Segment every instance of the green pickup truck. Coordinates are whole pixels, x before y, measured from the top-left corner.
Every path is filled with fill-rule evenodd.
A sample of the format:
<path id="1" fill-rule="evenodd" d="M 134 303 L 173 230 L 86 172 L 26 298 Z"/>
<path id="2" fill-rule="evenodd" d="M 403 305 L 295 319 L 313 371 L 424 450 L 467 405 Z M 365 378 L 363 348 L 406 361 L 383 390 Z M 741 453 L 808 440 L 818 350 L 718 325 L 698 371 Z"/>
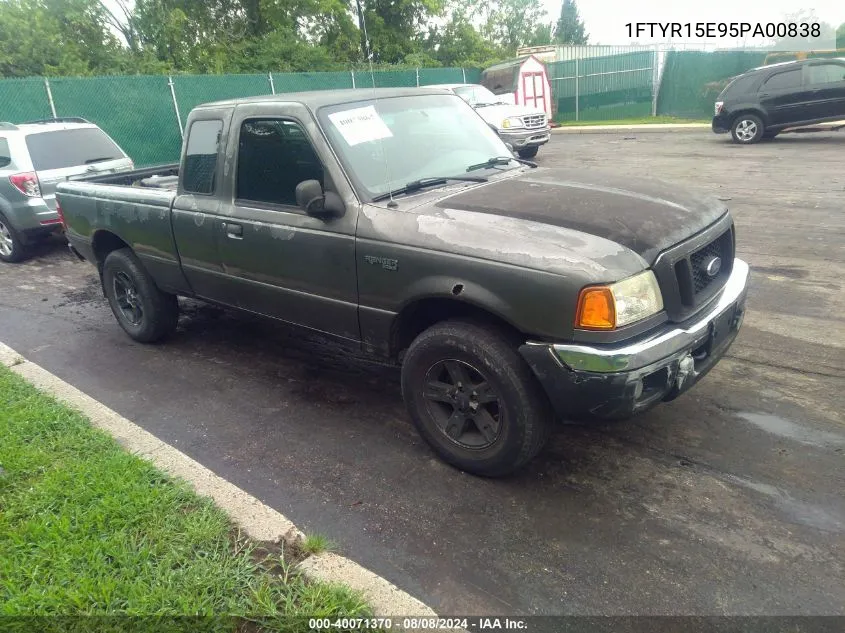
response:
<path id="1" fill-rule="evenodd" d="M 188 119 L 180 164 L 59 184 L 59 209 L 73 253 L 97 265 L 105 294 L 120 325 L 137 342 L 157 342 L 176 330 L 180 295 L 262 315 L 309 329 L 401 366 L 402 393 L 415 427 L 444 460 L 466 471 L 491 477 L 508 474 L 536 457 L 557 422 L 625 418 L 676 397 L 712 369 L 735 338 L 744 316 L 748 265 L 735 257 L 734 224 L 725 206 L 650 179 L 624 180 L 608 170 L 545 168 L 516 157 L 462 98 L 443 90 L 414 88 L 291 94 L 217 102 L 196 107 Z"/>

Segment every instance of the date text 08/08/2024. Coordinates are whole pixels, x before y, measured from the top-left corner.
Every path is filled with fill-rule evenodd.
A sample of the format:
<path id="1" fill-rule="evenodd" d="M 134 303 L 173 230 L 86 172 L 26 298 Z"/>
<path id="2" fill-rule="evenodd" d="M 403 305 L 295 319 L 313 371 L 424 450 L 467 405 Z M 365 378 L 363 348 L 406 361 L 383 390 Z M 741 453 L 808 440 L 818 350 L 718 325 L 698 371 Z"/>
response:
<path id="1" fill-rule="evenodd" d="M 401 629 L 438 631 L 473 630 L 508 630 L 519 631 L 527 629 L 527 621 L 517 618 L 487 617 L 458 618 L 417 617 L 408 617 L 401 620 Z M 400 625 L 398 621 L 388 618 L 311 618 L 309 622 L 309 628 L 313 631 L 327 631 L 335 629 L 347 630 L 392 629 L 394 624 Z"/>
<path id="2" fill-rule="evenodd" d="M 819 23 L 801 23 L 783 22 L 779 23 L 715 22 L 682 23 L 678 22 L 638 22 L 624 24 L 629 38 L 644 37 L 654 38 L 659 37 L 667 38 L 671 37 L 700 38 L 725 38 L 756 37 L 769 39 L 774 38 L 798 37 L 803 38 L 821 38 L 821 27 Z"/>

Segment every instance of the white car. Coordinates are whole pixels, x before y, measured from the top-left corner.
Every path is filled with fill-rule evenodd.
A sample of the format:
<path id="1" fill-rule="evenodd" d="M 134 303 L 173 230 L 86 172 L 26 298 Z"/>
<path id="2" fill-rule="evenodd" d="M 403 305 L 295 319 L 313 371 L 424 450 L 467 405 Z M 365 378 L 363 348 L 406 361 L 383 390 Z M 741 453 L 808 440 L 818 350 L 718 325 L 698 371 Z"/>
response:
<path id="1" fill-rule="evenodd" d="M 509 104 L 482 85 L 474 84 L 443 84 L 435 87 L 448 89 L 467 101 L 490 126 L 495 129 L 504 142 L 508 143 L 519 156 L 526 159 L 535 157 L 540 146 L 548 142 L 550 137 L 550 129 L 546 113 L 542 110 L 528 106 Z"/>

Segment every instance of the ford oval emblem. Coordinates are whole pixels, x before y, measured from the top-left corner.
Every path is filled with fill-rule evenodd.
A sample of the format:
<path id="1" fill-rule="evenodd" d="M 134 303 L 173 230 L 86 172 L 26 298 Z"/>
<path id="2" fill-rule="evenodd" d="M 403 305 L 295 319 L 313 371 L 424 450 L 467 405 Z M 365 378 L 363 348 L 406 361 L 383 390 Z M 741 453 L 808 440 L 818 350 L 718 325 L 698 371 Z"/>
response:
<path id="1" fill-rule="evenodd" d="M 720 257 L 714 256 L 705 261 L 703 266 L 704 270 L 708 277 L 712 278 L 718 275 L 721 269 L 721 265 L 722 261 Z"/>

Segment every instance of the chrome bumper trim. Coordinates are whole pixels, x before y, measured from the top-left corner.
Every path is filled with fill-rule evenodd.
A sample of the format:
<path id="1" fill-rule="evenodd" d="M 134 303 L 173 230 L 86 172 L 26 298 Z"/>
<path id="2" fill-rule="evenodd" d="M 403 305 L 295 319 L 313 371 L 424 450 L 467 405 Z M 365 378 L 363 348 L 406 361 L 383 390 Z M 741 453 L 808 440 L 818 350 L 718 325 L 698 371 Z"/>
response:
<path id="1" fill-rule="evenodd" d="M 603 373 L 631 371 L 653 364 L 683 351 L 694 349 L 706 341 L 709 335 L 709 324 L 742 299 L 746 295 L 749 272 L 749 265 L 742 260 L 735 258 L 732 271 L 718 299 L 705 314 L 686 327 L 677 327 L 655 333 L 651 338 L 619 347 L 609 346 L 592 346 L 576 344 L 557 344 L 537 343 L 544 345 L 548 345 L 559 361 L 571 369 Z"/>

